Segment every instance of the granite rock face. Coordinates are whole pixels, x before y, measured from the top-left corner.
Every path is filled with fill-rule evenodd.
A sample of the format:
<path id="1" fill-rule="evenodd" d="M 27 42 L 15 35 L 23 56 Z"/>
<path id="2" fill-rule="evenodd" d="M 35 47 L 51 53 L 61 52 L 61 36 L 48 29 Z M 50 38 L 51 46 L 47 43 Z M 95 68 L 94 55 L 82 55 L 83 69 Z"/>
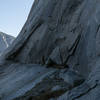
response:
<path id="1" fill-rule="evenodd" d="M 7 47 L 8 49 L 9 45 L 11 45 L 13 41 L 15 38 L 14 37 L 1 32 L 0 33 L 0 55 Z"/>
<path id="2" fill-rule="evenodd" d="M 0 59 L 0 94 L 1 100 L 99 100 L 100 78 L 100 38 L 100 11 L 99 0 L 35 0 L 27 20 L 21 31 L 19 35 L 10 47 L 3 54 Z"/>

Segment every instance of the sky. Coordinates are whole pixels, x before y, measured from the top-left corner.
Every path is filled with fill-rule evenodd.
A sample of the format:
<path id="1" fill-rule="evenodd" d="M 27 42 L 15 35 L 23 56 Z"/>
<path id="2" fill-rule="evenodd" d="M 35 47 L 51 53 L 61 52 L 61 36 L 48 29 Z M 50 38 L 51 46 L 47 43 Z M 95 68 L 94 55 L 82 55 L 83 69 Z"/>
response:
<path id="1" fill-rule="evenodd" d="M 21 30 L 27 18 L 32 5 L 34 1 L 35 0 L 0 0 L 0 31 L 16 37 L 19 33 Z"/>

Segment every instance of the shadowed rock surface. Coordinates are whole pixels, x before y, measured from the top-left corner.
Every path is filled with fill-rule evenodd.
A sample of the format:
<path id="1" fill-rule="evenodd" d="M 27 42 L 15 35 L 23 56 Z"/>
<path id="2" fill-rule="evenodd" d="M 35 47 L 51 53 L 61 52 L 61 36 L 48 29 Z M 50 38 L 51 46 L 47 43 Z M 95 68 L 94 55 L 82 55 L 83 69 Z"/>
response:
<path id="1" fill-rule="evenodd" d="M 0 56 L 1 54 L 5 49 L 9 47 L 9 46 L 13 41 L 15 38 L 14 37 L 1 32 L 0 33 Z"/>
<path id="2" fill-rule="evenodd" d="M 13 43 L 4 53 L 0 59 L 0 94 L 1 100 L 99 100 L 100 92 L 99 93 L 100 87 L 100 30 L 100 5 L 99 7 L 100 1 L 98 0 L 35 0 L 27 20 L 21 31 L 19 35 Z"/>

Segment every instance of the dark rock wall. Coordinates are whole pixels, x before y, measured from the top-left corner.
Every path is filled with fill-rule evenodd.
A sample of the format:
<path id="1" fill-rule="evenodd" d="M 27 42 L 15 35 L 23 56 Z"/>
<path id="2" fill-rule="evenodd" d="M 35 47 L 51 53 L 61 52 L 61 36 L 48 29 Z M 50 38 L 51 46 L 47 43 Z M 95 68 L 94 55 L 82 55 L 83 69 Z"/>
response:
<path id="1" fill-rule="evenodd" d="M 64 99 L 67 100 L 99 100 L 99 92 L 98 92 L 100 87 L 99 85 L 100 75 L 99 77 L 100 71 L 100 66 L 99 68 L 100 62 L 99 58 L 100 54 L 100 33 L 100 5 L 99 7 L 100 1 L 98 0 L 35 0 L 35 2 L 31 10 L 28 18 L 22 30 L 19 35 L 14 42 L 5 53 L 2 57 L 3 61 L 11 61 L 19 63 L 30 64 L 41 64 L 53 67 L 60 68 L 70 68 L 79 73 L 80 73 L 85 77 L 86 81 L 82 84 L 73 89 L 66 94 L 67 98 Z M 60 100 L 64 100 L 62 99 L 57 99 Z M 63 99 L 63 94 L 62 97 Z"/>
<path id="2" fill-rule="evenodd" d="M 75 0 L 77 1 L 71 0 L 56 0 L 50 1 L 52 0 L 45 0 L 47 1 L 41 0 L 42 1 L 37 0 L 33 5 L 33 6 L 30 12 L 28 19 L 19 35 L 16 40 L 7 52 L 5 58 L 8 60 L 12 60 L 16 62 L 27 63 L 48 64 L 49 60 L 53 60 L 50 63 L 54 62 L 55 64 L 64 66 L 68 66 L 75 69 L 84 74 L 84 72 L 85 72 L 85 76 L 87 76 L 91 69 L 94 63 L 95 63 L 94 60 L 96 56 L 96 34 L 99 30 L 99 25 L 98 18 L 96 18 L 98 12 L 96 10 L 97 6 L 95 5 L 98 4 L 96 0 L 92 1 L 88 0 Z M 53 52 L 57 52 L 54 55 Z"/>

